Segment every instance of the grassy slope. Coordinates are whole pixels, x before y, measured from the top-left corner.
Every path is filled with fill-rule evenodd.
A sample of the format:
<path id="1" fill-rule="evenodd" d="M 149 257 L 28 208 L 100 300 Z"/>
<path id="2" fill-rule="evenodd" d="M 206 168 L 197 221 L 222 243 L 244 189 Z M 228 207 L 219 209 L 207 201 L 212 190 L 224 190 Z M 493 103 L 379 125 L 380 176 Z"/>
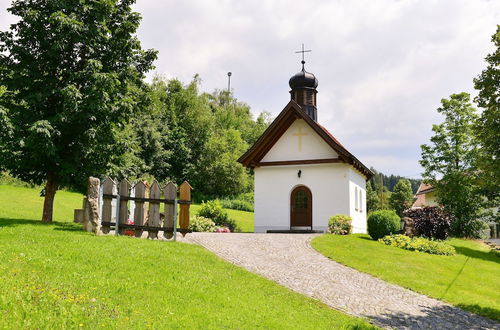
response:
<path id="1" fill-rule="evenodd" d="M 65 192 L 57 192 L 56 201 L 55 225 L 44 225 L 38 221 L 41 211 L 41 199 L 35 189 L 0 186 L 0 328 L 77 328 L 111 327 L 116 328 L 286 328 L 361 328 L 370 327 L 366 322 L 342 314 L 316 301 L 295 293 L 268 280 L 225 262 L 198 246 L 179 243 L 143 240 L 127 237 L 98 237 L 81 231 L 80 226 L 70 223 L 72 209 L 80 205 L 81 195 Z"/>
<path id="2" fill-rule="evenodd" d="M 242 232 L 254 232 L 254 213 L 252 212 L 241 211 L 239 210 L 226 209 L 227 212 L 230 218 L 234 219 L 237 223 L 238 227 L 240 228 Z M 200 209 L 201 205 L 199 204 L 195 204 L 191 206 L 191 210 L 194 214 Z"/>
<path id="3" fill-rule="evenodd" d="M 334 260 L 351 267 L 432 297 L 443 300 L 470 311 L 495 319 L 500 321 L 500 257 L 492 253 L 489 248 L 482 244 L 472 241 L 457 239 L 452 239 L 448 242 L 457 249 L 457 256 L 441 256 L 409 251 L 384 245 L 371 239 L 368 235 L 351 235 L 347 236 L 329 235 L 323 235 L 313 240 L 312 244 L 315 249 Z"/>

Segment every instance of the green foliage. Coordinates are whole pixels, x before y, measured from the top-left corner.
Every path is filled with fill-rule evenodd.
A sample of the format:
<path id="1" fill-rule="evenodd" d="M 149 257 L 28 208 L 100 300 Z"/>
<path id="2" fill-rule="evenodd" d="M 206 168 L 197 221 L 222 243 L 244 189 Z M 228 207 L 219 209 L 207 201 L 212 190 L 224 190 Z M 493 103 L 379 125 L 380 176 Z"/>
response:
<path id="1" fill-rule="evenodd" d="M 352 225 L 351 227 L 352 220 L 350 216 L 341 214 L 338 214 L 329 218 L 328 224 L 329 232 L 333 234 L 344 235 L 350 234 L 352 231 Z"/>
<path id="2" fill-rule="evenodd" d="M 383 237 L 387 235 L 394 234 L 400 231 L 401 224 L 400 223 L 400 218 L 394 211 L 390 210 L 378 210 L 380 211 L 375 211 L 370 214 L 367 220 L 367 226 L 368 234 L 375 240 Z"/>
<path id="3" fill-rule="evenodd" d="M 474 100 L 483 110 L 475 125 L 474 130 L 480 146 L 480 152 L 477 158 L 477 162 L 479 178 L 479 186 L 482 195 L 486 197 L 487 207 L 494 208 L 500 204 L 500 106 L 499 102 L 500 98 L 500 25 L 497 25 L 497 29 L 491 38 L 495 48 L 494 52 L 486 56 L 487 67 L 479 76 L 474 79 L 474 85 L 480 94 Z M 500 224 L 500 214 L 497 212 L 488 216 Z"/>
<path id="4" fill-rule="evenodd" d="M 202 203 L 201 207 L 198 211 L 198 216 L 204 217 L 210 219 L 214 222 L 216 226 L 224 227 L 228 227 L 232 232 L 239 231 L 235 221 L 229 217 L 227 212 L 223 209 L 219 201 L 213 200 L 214 201 L 209 201 Z"/>
<path id="5" fill-rule="evenodd" d="M 450 245 L 440 241 L 435 241 L 420 237 L 409 238 L 408 236 L 396 234 L 398 235 L 388 235 L 378 240 L 387 245 L 396 247 L 401 248 L 407 250 L 423 252 L 431 254 L 442 255 L 454 255 L 456 251 L 454 247 Z"/>
<path id="6" fill-rule="evenodd" d="M 248 202 L 244 200 L 232 199 L 218 199 L 223 208 L 231 209 L 236 210 L 240 210 L 250 212 L 254 212 L 254 207 L 253 203 Z"/>
<path id="7" fill-rule="evenodd" d="M 437 201 L 444 206 L 445 211 L 455 217 L 452 229 L 453 235 L 463 237 L 478 237 L 481 224 L 478 220 L 484 200 L 478 187 L 478 172 L 474 166 L 477 155 L 477 145 L 474 135 L 473 124 L 477 117 L 476 110 L 471 106 L 469 94 L 464 93 L 450 95 L 450 99 L 442 99 L 442 107 L 438 108 L 438 112 L 445 116 L 444 122 L 438 125 L 433 125 L 434 136 L 431 136 L 431 145 L 422 145 L 422 158 L 420 163 L 424 169 L 423 175 L 425 180 L 436 188 Z"/>
<path id="8" fill-rule="evenodd" d="M 251 181 L 247 171 L 237 160 L 247 149 L 248 145 L 241 137 L 240 132 L 234 129 L 228 129 L 213 135 L 205 142 L 205 149 L 198 162 L 204 165 L 199 167 L 194 183 L 198 186 L 208 195 L 215 196 L 223 196 L 232 195 L 248 191 L 251 187 Z"/>
<path id="9" fill-rule="evenodd" d="M 378 209 L 379 203 L 379 198 L 377 192 L 373 190 L 371 182 L 367 182 L 366 187 L 366 196 L 367 212 L 369 213 L 374 211 Z"/>
<path id="10" fill-rule="evenodd" d="M 413 195 L 411 185 L 409 180 L 405 179 L 400 179 L 394 188 L 393 192 L 390 197 L 389 202 L 391 208 L 395 210 L 399 217 L 403 216 L 403 211 L 411 207 L 413 200 Z"/>
<path id="11" fill-rule="evenodd" d="M 189 84 L 183 85 L 178 79 L 166 80 L 156 76 L 149 88 L 148 95 L 152 105 L 146 111 L 141 113 L 133 120 L 134 129 L 136 133 L 135 140 L 138 146 L 137 157 L 145 161 L 142 168 L 136 167 L 139 171 L 150 173 L 160 181 L 171 180 L 176 182 L 189 181 L 194 188 L 193 194 L 194 200 L 203 200 L 235 195 L 251 191 L 253 182 L 251 173 L 236 161 L 256 139 L 269 124 L 268 117 L 264 112 L 254 121 L 248 105 L 238 101 L 231 95 L 226 92 L 216 92 L 212 95 L 199 93 L 200 78 L 196 75 Z"/>
<path id="12" fill-rule="evenodd" d="M 140 22 L 140 15 L 131 9 L 133 1 L 108 0 L 69 2 L 52 0 L 35 2 L 22 0 L 14 1 L 8 11 L 19 18 L 18 22 L 10 26 L 10 31 L 0 32 L 0 85 L 7 89 L 0 99 L 0 119 L 8 130 L 0 135 L 0 167 L 7 169 L 13 176 L 35 184 L 47 182 L 46 207 L 44 211 L 44 221 L 52 221 L 52 201 L 57 187 L 68 187 L 83 188 L 88 176 L 104 173 L 109 165 L 126 153 L 126 145 L 120 138 L 120 132 L 137 109 L 141 108 L 145 101 L 142 89 L 144 74 L 151 69 L 157 52 L 151 50 L 143 51 L 135 34 Z"/>
<path id="13" fill-rule="evenodd" d="M 214 232 L 216 228 L 216 226 L 214 222 L 210 219 L 202 216 L 195 215 L 190 218 L 189 230 L 193 231 L 194 232 Z"/>

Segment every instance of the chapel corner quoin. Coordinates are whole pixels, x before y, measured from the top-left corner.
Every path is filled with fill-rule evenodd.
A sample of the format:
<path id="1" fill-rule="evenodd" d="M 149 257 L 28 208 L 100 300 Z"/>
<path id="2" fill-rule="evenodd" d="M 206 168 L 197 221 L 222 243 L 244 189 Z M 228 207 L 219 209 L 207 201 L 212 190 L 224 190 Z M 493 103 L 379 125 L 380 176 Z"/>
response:
<path id="1" fill-rule="evenodd" d="M 318 118 L 316 101 L 318 81 L 314 75 L 305 70 L 303 59 L 301 71 L 293 76 L 289 81 L 291 100 L 252 147 L 238 159 L 241 164 L 254 170 L 255 189 L 254 224 L 255 232 L 296 232 L 311 231 L 326 232 L 328 228 L 328 219 L 335 214 L 345 214 L 352 217 L 353 233 L 366 233 L 366 183 L 374 174 L 344 147 L 329 131 L 318 123 Z"/>
<path id="2" fill-rule="evenodd" d="M 126 234 L 137 237 L 142 237 L 144 232 L 148 233 L 148 238 L 154 239 L 159 237 L 159 232 L 163 232 L 163 238 L 176 240 L 178 231 L 183 235 L 190 232 L 189 227 L 189 210 L 191 202 L 191 192 L 192 188 L 188 182 L 184 181 L 178 188 L 174 183 L 169 182 L 162 188 L 156 180 L 150 185 L 146 182 L 140 181 L 132 185 L 127 179 L 117 182 L 110 178 L 106 178 L 102 182 L 97 178 L 89 177 L 87 194 L 83 200 L 83 209 L 75 209 L 75 222 L 82 223 L 84 230 L 98 234 L 108 234 L 113 228 L 116 235 Z M 180 195 L 177 199 L 178 190 Z"/>

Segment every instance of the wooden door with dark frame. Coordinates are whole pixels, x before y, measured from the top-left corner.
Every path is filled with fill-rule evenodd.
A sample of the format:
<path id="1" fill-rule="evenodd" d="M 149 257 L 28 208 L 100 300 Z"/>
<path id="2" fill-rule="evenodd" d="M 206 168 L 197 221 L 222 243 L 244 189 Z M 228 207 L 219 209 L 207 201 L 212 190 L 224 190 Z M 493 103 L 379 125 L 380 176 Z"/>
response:
<path id="1" fill-rule="evenodd" d="M 290 201 L 291 205 L 290 210 L 291 210 L 290 221 L 290 226 L 293 227 L 312 227 L 312 194 L 309 188 L 305 186 L 299 186 L 294 188 L 291 194 Z"/>

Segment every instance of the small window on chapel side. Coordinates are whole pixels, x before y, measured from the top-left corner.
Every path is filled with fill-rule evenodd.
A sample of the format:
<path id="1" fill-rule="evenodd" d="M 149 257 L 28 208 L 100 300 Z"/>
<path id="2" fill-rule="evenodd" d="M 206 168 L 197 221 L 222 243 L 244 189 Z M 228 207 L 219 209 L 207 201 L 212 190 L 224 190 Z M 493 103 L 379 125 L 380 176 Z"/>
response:
<path id="1" fill-rule="evenodd" d="M 360 189 L 359 196 L 359 211 L 362 212 L 363 212 L 363 190 Z"/>
<path id="2" fill-rule="evenodd" d="M 358 189 L 359 188 L 355 187 L 355 210 L 358 211 Z"/>

